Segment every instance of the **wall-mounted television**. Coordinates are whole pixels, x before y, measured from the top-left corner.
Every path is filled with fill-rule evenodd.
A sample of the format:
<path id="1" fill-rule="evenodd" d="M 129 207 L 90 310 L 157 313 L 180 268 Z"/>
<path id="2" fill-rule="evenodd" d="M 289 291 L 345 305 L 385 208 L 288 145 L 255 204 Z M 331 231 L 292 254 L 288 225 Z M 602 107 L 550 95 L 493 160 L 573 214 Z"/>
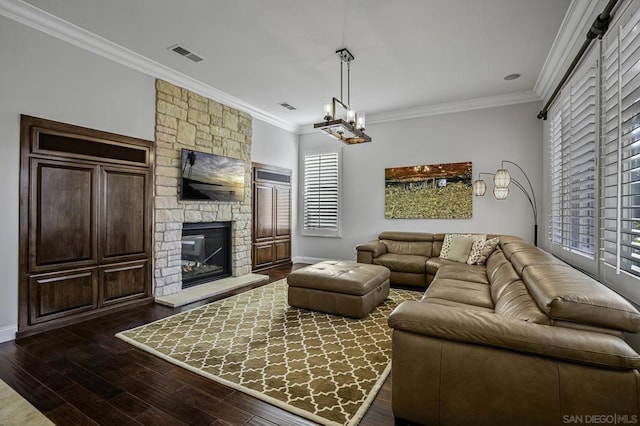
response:
<path id="1" fill-rule="evenodd" d="M 185 200 L 206 200 L 240 202 L 244 201 L 244 190 L 245 162 L 242 160 L 183 148 L 181 158 L 181 178 L 180 199 Z"/>

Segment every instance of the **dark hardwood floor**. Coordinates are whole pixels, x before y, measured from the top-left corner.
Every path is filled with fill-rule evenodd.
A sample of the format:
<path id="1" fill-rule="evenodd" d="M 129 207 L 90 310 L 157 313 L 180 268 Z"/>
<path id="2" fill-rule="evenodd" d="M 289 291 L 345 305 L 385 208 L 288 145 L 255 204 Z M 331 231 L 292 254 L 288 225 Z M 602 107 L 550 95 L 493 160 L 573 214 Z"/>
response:
<path id="1" fill-rule="evenodd" d="M 314 423 L 174 365 L 134 347 L 114 337 L 117 332 L 147 323 L 213 301 L 210 299 L 175 309 L 155 304 L 116 313 L 52 331 L 0 344 L 0 377 L 57 425 L 118 425 L 135 424 L 158 425 L 309 425 Z M 395 425 L 391 409 L 391 385 L 389 377 L 362 421 L 361 425 Z M 286 277 L 290 271 L 304 265 L 295 265 L 265 271 L 272 282 Z M 246 290 L 232 291 L 224 297 Z"/>

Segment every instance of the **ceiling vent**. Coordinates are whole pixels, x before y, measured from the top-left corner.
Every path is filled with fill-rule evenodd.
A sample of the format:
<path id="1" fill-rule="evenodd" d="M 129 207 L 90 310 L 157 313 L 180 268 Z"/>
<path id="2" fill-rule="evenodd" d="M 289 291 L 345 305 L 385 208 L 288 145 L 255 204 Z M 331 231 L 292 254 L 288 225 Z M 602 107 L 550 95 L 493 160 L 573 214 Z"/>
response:
<path id="1" fill-rule="evenodd" d="M 293 106 L 286 102 L 281 102 L 283 103 L 279 103 L 279 105 L 289 110 L 296 110 L 297 108 Z"/>
<path id="2" fill-rule="evenodd" d="M 203 61 L 203 58 L 183 46 L 176 44 L 177 45 L 170 46 L 168 49 L 197 63 Z"/>

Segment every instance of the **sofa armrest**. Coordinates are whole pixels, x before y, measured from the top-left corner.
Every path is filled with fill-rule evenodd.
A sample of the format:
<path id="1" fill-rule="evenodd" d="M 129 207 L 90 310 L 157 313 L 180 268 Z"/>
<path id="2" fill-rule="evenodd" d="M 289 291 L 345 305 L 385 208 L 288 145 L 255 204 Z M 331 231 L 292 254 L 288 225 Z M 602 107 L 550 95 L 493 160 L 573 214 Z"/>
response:
<path id="1" fill-rule="evenodd" d="M 357 262 L 361 263 L 365 263 L 372 264 L 372 259 L 386 253 L 387 251 L 386 245 L 376 239 L 375 241 L 364 243 L 356 246 L 357 256 Z"/>
<path id="2" fill-rule="evenodd" d="M 422 302 L 407 301 L 400 304 L 389 317 L 388 323 L 392 328 L 412 333 L 465 343 L 483 345 L 601 367 L 621 369 L 638 369 L 640 365 L 640 357 L 624 340 L 608 334 L 536 324 L 497 315 L 493 313 L 472 311 Z"/>

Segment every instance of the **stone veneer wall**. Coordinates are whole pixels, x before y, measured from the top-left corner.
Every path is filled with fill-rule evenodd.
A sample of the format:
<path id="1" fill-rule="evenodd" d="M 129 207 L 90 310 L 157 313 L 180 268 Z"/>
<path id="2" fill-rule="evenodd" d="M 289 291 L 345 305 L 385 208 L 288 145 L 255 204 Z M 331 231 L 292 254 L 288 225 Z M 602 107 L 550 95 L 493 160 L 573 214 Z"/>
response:
<path id="1" fill-rule="evenodd" d="M 183 222 L 201 222 L 232 221 L 232 275 L 237 277 L 251 272 L 251 169 L 252 119 L 250 115 L 161 80 L 156 80 L 156 117 L 155 138 L 156 142 L 155 185 L 154 284 L 155 296 L 162 296 L 180 291 L 182 286 L 181 267 L 181 235 Z M 245 160 L 245 193 L 243 202 L 181 201 L 178 197 L 178 192 L 181 162 L 181 147 Z"/>

